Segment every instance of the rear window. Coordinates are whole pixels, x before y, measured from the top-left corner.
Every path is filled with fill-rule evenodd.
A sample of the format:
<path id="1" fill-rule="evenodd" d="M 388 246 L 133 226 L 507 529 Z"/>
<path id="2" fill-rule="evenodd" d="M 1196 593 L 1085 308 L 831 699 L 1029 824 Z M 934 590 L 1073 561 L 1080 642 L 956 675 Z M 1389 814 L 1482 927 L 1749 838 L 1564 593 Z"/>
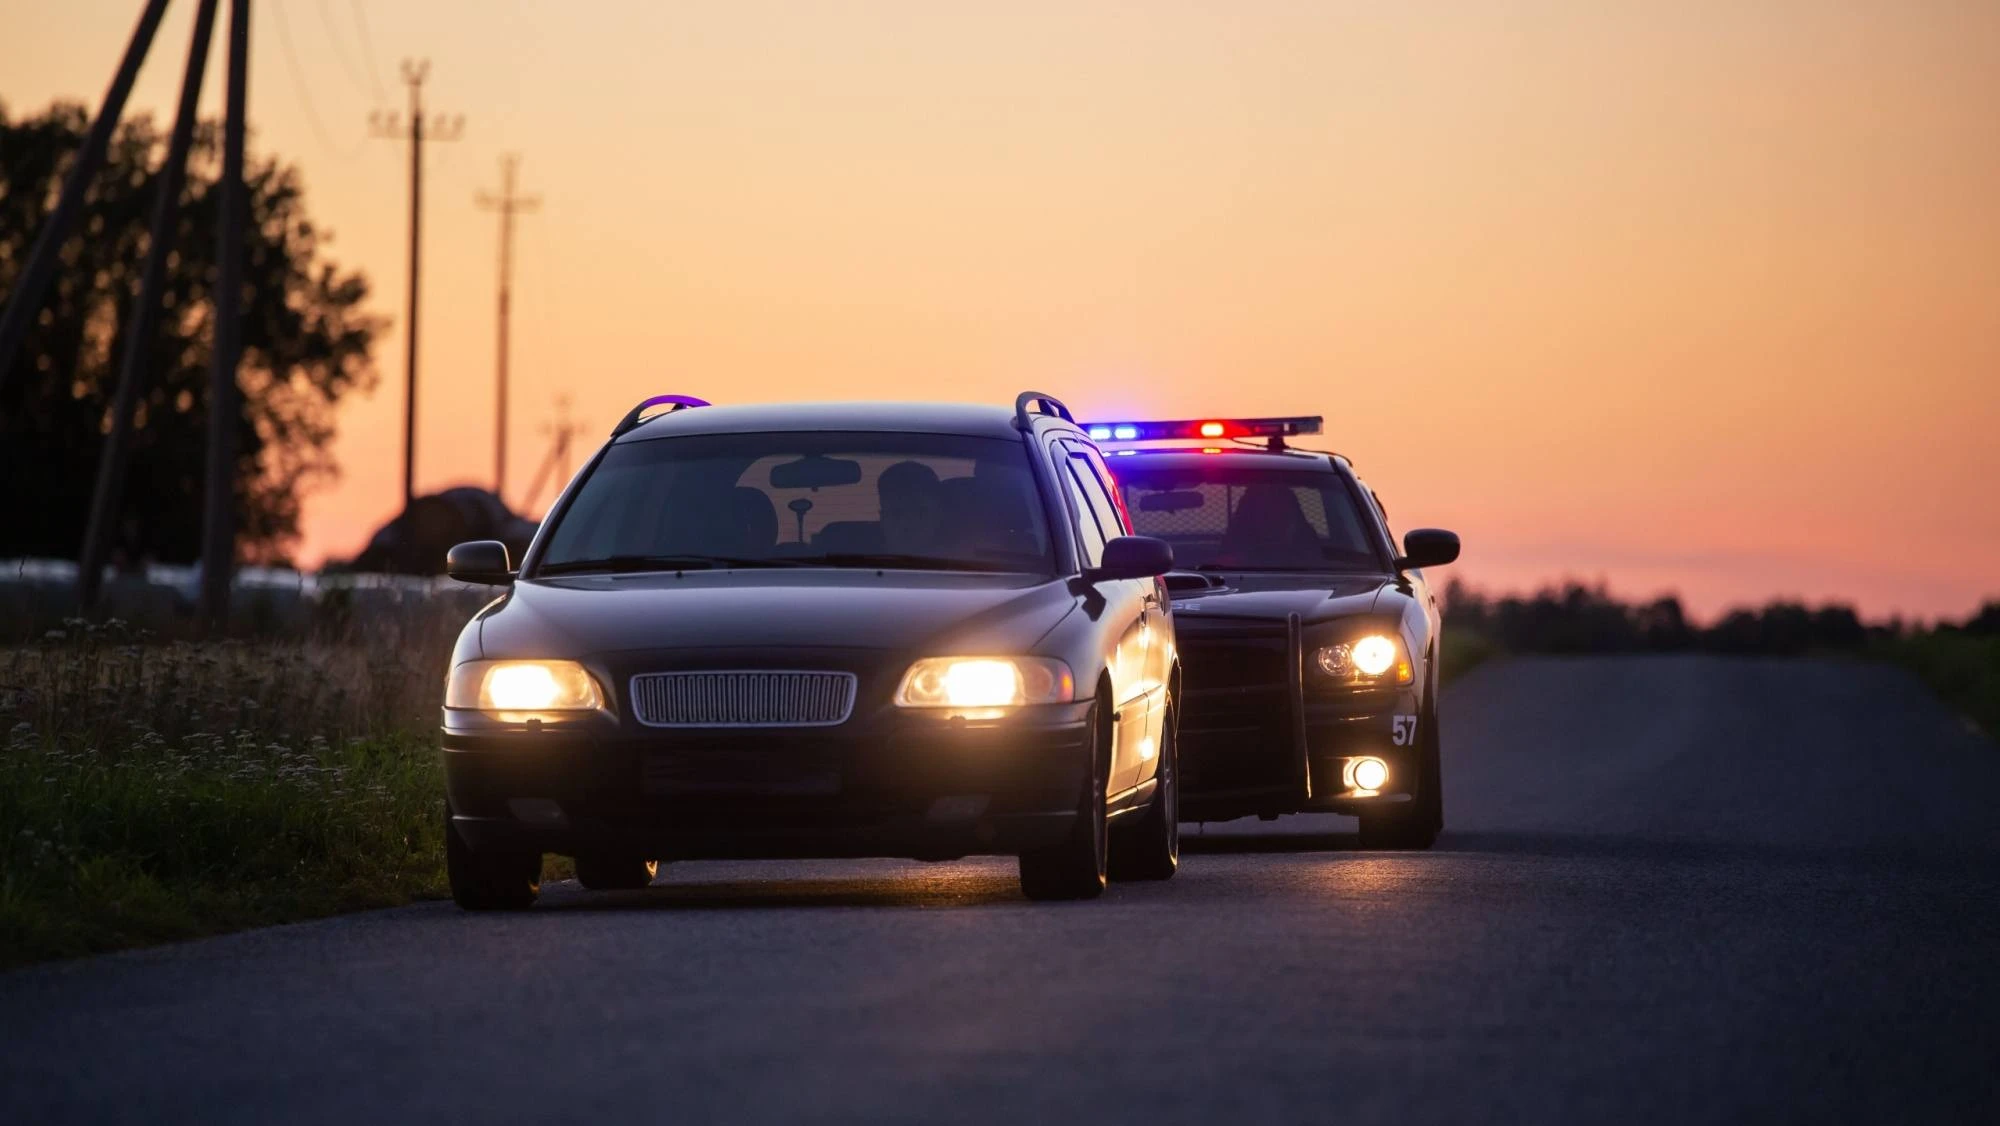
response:
<path id="1" fill-rule="evenodd" d="M 1177 568 L 1219 570 L 1380 570 L 1385 564 L 1347 482 L 1334 472 L 1233 468 L 1222 465 L 1192 470 L 1152 470 L 1126 461 L 1116 473 L 1135 533 L 1164 539 L 1173 546 Z"/>
<path id="2" fill-rule="evenodd" d="M 1024 442 L 962 436 L 896 433 L 771 432 L 665 438 L 613 445 L 557 519 L 538 567 L 573 569 L 599 561 L 701 556 L 785 565 L 940 567 L 955 569 L 1054 571 L 1047 522 Z"/>

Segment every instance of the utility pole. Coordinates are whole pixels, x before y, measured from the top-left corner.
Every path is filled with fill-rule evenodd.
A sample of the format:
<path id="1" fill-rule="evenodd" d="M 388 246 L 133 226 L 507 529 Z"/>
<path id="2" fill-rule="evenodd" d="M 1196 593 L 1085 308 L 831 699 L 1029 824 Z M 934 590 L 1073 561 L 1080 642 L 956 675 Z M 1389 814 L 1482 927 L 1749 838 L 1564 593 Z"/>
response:
<path id="1" fill-rule="evenodd" d="M 234 503 L 235 465 L 235 429 L 241 413 L 238 371 L 241 347 L 241 310 L 248 201 L 243 178 L 250 0 L 232 0 L 226 75 L 226 99 L 214 311 L 203 536 L 201 608 L 206 619 L 218 629 L 226 620 L 235 553 Z"/>
<path id="2" fill-rule="evenodd" d="M 26 263 L 0 310 L 0 386 L 4 386 L 32 320 L 41 310 L 63 246 L 73 232 L 83 206 L 85 192 L 98 171 L 130 91 L 166 9 L 167 0 L 148 0 L 91 128 L 73 162 L 56 205 L 41 228 Z"/>
<path id="3" fill-rule="evenodd" d="M 403 60 L 402 77 L 409 90 L 409 118 L 406 126 L 394 113 L 371 115 L 371 129 L 377 138 L 410 140 L 410 228 L 408 310 L 406 329 L 406 402 L 403 498 L 405 510 L 413 498 L 413 474 L 416 425 L 421 229 L 422 149 L 425 141 L 456 141 L 462 134 L 464 116 L 439 116 L 426 124 L 421 90 L 429 72 L 429 60 Z"/>
<path id="4" fill-rule="evenodd" d="M 165 280 L 166 262 L 174 243 L 174 227 L 185 178 L 185 164 L 195 127 L 200 93 L 218 0 L 200 0 L 175 122 L 159 180 L 140 289 L 129 312 L 118 381 L 112 406 L 111 426 L 101 455 L 79 563 L 78 600 L 86 611 L 95 606 L 112 540 L 128 466 L 131 429 L 158 320 L 160 294 Z"/>
<path id="5" fill-rule="evenodd" d="M 481 208 L 498 211 L 500 218 L 500 246 L 497 326 L 496 425 L 494 492 L 504 502 L 508 424 L 508 378 L 511 272 L 514 219 L 517 214 L 530 214 L 539 209 L 540 197 L 516 195 L 515 176 L 520 159 L 518 154 L 506 154 L 501 157 L 502 188 L 498 197 L 482 191 L 475 200 Z"/>

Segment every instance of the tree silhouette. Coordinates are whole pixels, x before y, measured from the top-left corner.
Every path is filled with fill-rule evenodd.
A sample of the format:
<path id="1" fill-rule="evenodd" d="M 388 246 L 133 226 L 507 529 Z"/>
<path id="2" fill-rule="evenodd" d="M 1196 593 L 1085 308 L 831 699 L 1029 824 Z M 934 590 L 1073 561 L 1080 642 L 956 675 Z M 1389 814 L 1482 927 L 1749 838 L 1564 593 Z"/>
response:
<path id="1" fill-rule="evenodd" d="M 166 132 L 142 116 L 120 126 L 86 202 L 77 233 L 62 249 L 58 277 L 24 341 L 22 355 L 0 396 L 0 489 L 7 508 L 0 522 L 0 555 L 74 556 L 80 546 L 131 301 L 137 290 Z M 384 322 L 364 310 L 367 282 L 323 259 L 325 236 L 308 221 L 298 172 L 272 159 L 252 159 L 245 168 L 251 218 L 246 231 L 241 416 L 236 420 L 238 552 L 249 561 L 279 559 L 297 537 L 301 493 L 337 471 L 326 449 L 334 433 L 334 407 L 341 397 L 376 381 L 369 348 Z M 129 473 L 114 526 L 114 551 L 125 558 L 188 562 L 198 556 L 218 203 L 219 127 L 203 125 L 192 150 L 164 289 L 159 333 L 146 347 L 146 383 L 135 414 Z M 11 121 L 0 104 L 0 294 L 9 294 L 90 120 L 83 106 L 59 103 L 40 115 Z"/>

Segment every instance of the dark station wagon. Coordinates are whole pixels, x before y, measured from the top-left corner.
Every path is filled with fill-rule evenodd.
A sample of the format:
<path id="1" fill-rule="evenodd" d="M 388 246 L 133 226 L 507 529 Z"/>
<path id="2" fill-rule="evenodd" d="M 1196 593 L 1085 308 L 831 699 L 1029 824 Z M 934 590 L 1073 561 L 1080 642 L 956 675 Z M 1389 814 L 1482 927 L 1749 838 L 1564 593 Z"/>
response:
<path id="1" fill-rule="evenodd" d="M 1163 541 L 1133 535 L 1099 450 L 1056 399 L 1031 391 L 1012 407 L 864 403 L 718 407 L 674 395 L 646 401 L 631 412 L 558 500 L 516 569 L 498 542 L 463 543 L 449 554 L 453 578 L 507 588 L 463 629 L 452 660 L 443 715 L 449 876 L 455 900 L 466 909 L 522 908 L 536 899 L 544 853 L 574 856 L 578 881 L 594 889 L 648 885 L 661 862 L 689 858 L 1018 856 L 1021 886 L 1031 899 L 1095 897 L 1109 878 L 1168 879 L 1179 863 L 1175 716 L 1179 671 L 1164 574 L 1173 560 Z"/>

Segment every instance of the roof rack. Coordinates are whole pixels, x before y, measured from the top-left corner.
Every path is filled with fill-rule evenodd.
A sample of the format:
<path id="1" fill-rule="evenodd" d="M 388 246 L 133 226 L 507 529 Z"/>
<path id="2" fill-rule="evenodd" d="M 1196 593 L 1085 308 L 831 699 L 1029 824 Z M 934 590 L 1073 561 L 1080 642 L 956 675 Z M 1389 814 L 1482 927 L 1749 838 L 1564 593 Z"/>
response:
<path id="1" fill-rule="evenodd" d="M 665 406 L 669 408 L 666 413 L 680 410 L 713 405 L 706 400 L 693 396 L 674 394 L 665 394 L 649 397 L 633 407 L 614 428 L 611 434 L 612 438 L 619 437 L 640 425 L 645 419 L 641 417 L 651 408 Z"/>
<path id="2" fill-rule="evenodd" d="M 1075 418 L 1066 405 L 1052 395 L 1037 391 L 1023 391 L 1016 397 L 1014 425 L 1023 432 L 1032 428 L 1032 419 L 1029 408 L 1033 404 L 1040 408 L 1035 413 L 1049 417 L 1054 417 L 1075 424 Z"/>

